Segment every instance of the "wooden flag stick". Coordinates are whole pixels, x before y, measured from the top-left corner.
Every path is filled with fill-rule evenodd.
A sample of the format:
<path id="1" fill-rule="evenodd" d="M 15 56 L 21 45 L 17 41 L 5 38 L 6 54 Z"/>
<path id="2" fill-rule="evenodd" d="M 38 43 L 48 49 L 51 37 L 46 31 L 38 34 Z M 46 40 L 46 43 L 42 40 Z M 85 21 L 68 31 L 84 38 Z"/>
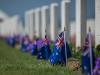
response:
<path id="1" fill-rule="evenodd" d="M 90 45 L 89 43 L 90 55 L 90 63 L 91 71 L 91 75 L 93 75 L 93 63 L 92 60 L 93 62 L 92 57 L 93 57 L 92 52 L 92 44 L 91 39 L 92 41 L 91 36 L 91 28 L 89 26 L 89 41 Z"/>
<path id="2" fill-rule="evenodd" d="M 67 58 L 67 54 L 66 43 L 66 30 L 67 32 L 66 27 L 64 27 L 64 38 L 65 50 L 66 62 L 66 67 L 67 65 L 67 61 L 68 63 Z"/>

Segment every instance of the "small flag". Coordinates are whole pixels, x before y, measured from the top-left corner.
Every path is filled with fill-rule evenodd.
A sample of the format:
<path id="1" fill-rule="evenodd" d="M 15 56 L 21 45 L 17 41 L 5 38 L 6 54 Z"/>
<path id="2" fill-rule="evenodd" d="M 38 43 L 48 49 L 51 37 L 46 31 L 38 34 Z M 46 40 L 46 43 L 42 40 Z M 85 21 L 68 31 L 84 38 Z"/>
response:
<path id="1" fill-rule="evenodd" d="M 45 59 L 45 52 L 44 41 L 41 39 L 37 41 L 37 45 L 38 51 L 37 59 Z"/>
<path id="2" fill-rule="evenodd" d="M 50 56 L 51 52 L 49 45 L 49 40 L 46 34 L 45 37 L 42 41 L 42 39 L 37 42 L 38 50 L 38 59 L 44 59 L 48 60 Z"/>
<path id="3" fill-rule="evenodd" d="M 26 35 L 25 37 L 23 37 L 21 44 L 21 51 L 26 52 L 30 51 L 29 50 L 29 39 Z"/>
<path id="4" fill-rule="evenodd" d="M 66 52 L 65 54 L 65 49 L 64 36 L 64 32 L 61 32 L 58 37 L 55 43 L 55 45 L 53 49 L 52 55 L 50 57 L 50 63 L 53 64 L 66 64 L 66 55 L 65 55 L 67 52 L 67 58 L 71 57 L 71 52 L 68 44 L 67 43 L 66 41 Z"/>
<path id="5" fill-rule="evenodd" d="M 82 57 L 82 70 L 85 75 L 92 75 L 91 72 L 91 65 L 93 66 L 92 69 L 94 66 L 94 58 L 95 60 L 94 55 L 92 44 L 91 41 L 93 40 L 88 37 L 92 37 L 91 36 L 90 32 L 89 34 L 86 35 L 88 36 L 86 36 L 83 50 Z M 90 55 L 90 51 L 91 49 L 92 56 Z M 91 64 L 90 58 L 92 58 L 92 62 Z"/>
<path id="6" fill-rule="evenodd" d="M 45 35 L 44 42 L 46 45 L 49 44 L 49 40 L 47 36 L 48 35 Z"/>
<path id="7" fill-rule="evenodd" d="M 40 40 L 36 40 L 38 41 L 36 42 L 38 50 L 42 48 L 44 45 L 44 41 L 42 39 L 38 39 Z"/>
<path id="8" fill-rule="evenodd" d="M 65 49 L 65 42 L 63 45 L 61 49 L 61 56 L 62 64 L 66 64 L 66 58 L 69 58 L 72 57 L 71 51 L 69 46 L 67 42 L 66 43 L 66 52 Z M 67 54 L 67 57 L 66 56 Z"/>
<path id="9" fill-rule="evenodd" d="M 96 64 L 93 71 L 93 75 L 100 75 L 100 57 L 97 57 L 96 60 L 95 64 Z"/>
<path id="10" fill-rule="evenodd" d="M 60 33 L 57 40 L 56 41 L 55 45 L 57 48 L 57 49 L 61 48 L 64 43 L 64 33 L 62 33 L 64 32 Z"/>
<path id="11" fill-rule="evenodd" d="M 14 36 L 8 36 L 6 39 L 8 45 L 12 47 L 15 47 L 15 42 L 16 44 Z"/>
<path id="12" fill-rule="evenodd" d="M 50 46 L 48 37 L 46 36 L 48 35 L 45 35 L 44 42 L 45 46 L 44 44 L 45 50 L 45 59 L 48 60 L 51 54 Z"/>
<path id="13" fill-rule="evenodd" d="M 32 55 L 37 55 L 38 50 L 37 49 L 37 45 L 35 40 L 32 44 L 32 49 L 31 47 L 32 53 Z"/>

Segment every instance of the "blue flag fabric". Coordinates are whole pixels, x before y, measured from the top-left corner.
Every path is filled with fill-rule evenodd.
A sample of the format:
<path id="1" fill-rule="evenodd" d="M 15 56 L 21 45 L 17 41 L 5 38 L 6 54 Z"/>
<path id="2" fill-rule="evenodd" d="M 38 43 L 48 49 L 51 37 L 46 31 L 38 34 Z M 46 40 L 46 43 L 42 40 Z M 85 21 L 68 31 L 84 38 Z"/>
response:
<path id="1" fill-rule="evenodd" d="M 51 52 L 49 44 L 44 46 L 45 48 L 45 59 L 48 60 L 50 58 Z"/>
<path id="2" fill-rule="evenodd" d="M 20 44 L 22 39 L 22 36 L 20 35 L 16 35 L 15 38 L 16 44 Z"/>
<path id="3" fill-rule="evenodd" d="M 10 37 L 8 37 L 10 36 L 6 37 L 6 42 L 9 46 L 9 41 Z"/>
<path id="4" fill-rule="evenodd" d="M 46 34 L 44 40 L 45 53 L 45 58 L 47 61 L 50 57 L 51 53 L 50 47 L 49 40 Z"/>
<path id="5" fill-rule="evenodd" d="M 65 53 L 66 55 L 65 51 L 64 38 L 64 33 L 63 32 L 59 34 L 58 38 L 55 43 L 55 45 L 53 49 L 52 55 L 50 57 L 50 62 L 52 65 L 57 64 L 66 64 L 66 58 Z M 68 57 L 67 55 L 68 58 L 71 57 L 71 52 L 69 47 L 67 43 L 66 44 L 67 53 Z"/>
<path id="6" fill-rule="evenodd" d="M 53 51 L 50 57 L 50 62 L 52 65 L 56 64 L 60 64 L 61 62 L 60 49 L 57 49 L 54 45 Z"/>
<path id="7" fill-rule="evenodd" d="M 40 59 L 45 59 L 45 55 L 44 51 L 45 53 L 45 48 L 43 47 L 39 49 L 37 58 Z"/>
<path id="8" fill-rule="evenodd" d="M 100 57 L 97 57 L 96 60 L 94 69 L 93 74 L 94 75 L 100 75 Z"/>
<path id="9" fill-rule="evenodd" d="M 84 46 L 82 56 L 82 72 L 86 75 L 91 75 L 91 71 L 90 60 L 90 50 L 89 43 L 90 45 L 89 39 L 90 41 L 89 36 L 88 34 L 86 37 Z M 92 56 L 93 54 L 92 58 L 93 62 L 92 60 L 93 68 L 94 66 L 95 62 L 94 64 L 95 57 L 94 56 L 93 47 L 91 48 L 92 50 Z"/>
<path id="10" fill-rule="evenodd" d="M 10 36 L 8 37 L 7 37 L 6 41 L 9 46 L 14 47 L 15 47 L 15 42 L 16 44 L 14 36 Z"/>
<path id="11" fill-rule="evenodd" d="M 32 55 L 37 55 L 38 51 L 36 43 L 33 43 L 32 46 Z"/>
<path id="12" fill-rule="evenodd" d="M 49 41 L 46 35 L 45 38 L 43 40 L 39 40 L 37 43 L 38 47 L 38 57 L 36 58 L 40 59 L 44 59 L 48 60 L 50 56 L 51 52 L 49 45 Z"/>
<path id="13" fill-rule="evenodd" d="M 30 51 L 29 50 L 29 41 L 28 37 L 24 37 L 22 40 L 21 45 L 21 51 L 26 52 Z"/>
<path id="14" fill-rule="evenodd" d="M 21 51 L 26 52 L 28 52 L 28 48 L 29 44 L 27 43 L 22 43 L 21 46 Z"/>
<path id="15" fill-rule="evenodd" d="M 69 58 L 72 57 L 71 51 L 69 46 L 68 43 L 66 42 L 66 53 L 65 53 L 65 44 L 63 44 L 63 46 L 61 47 L 61 61 L 62 61 L 62 64 L 66 64 L 66 55 L 67 55 L 67 58 Z M 66 55 L 65 54 L 66 54 Z"/>
<path id="16" fill-rule="evenodd" d="M 43 40 L 41 39 L 37 41 L 38 54 L 37 57 L 39 59 L 45 59 L 44 52 L 45 54 L 45 49 Z"/>

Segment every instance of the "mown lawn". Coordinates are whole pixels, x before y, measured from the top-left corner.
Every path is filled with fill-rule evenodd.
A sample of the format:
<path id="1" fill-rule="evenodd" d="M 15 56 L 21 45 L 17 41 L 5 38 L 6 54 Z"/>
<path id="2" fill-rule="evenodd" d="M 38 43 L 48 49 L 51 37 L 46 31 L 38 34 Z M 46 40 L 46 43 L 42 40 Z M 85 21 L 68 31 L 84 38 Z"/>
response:
<path id="1" fill-rule="evenodd" d="M 22 53 L 21 51 L 14 48 L 9 48 L 11 47 L 7 46 L 5 42 L 0 40 L 0 75 L 80 75 L 82 74 L 78 71 L 73 71 L 75 72 L 67 70 L 66 67 L 62 66 L 64 67 L 58 65 L 54 66 L 50 65 L 51 64 L 47 61 L 41 61 L 36 59 L 36 57 L 32 56 L 28 53 Z"/>

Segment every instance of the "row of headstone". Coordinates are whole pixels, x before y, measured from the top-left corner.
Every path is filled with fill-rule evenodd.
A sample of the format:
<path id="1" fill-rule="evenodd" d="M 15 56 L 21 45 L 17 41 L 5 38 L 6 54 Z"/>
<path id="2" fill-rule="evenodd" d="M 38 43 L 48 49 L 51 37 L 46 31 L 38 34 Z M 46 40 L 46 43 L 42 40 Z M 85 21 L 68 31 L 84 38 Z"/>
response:
<path id="1" fill-rule="evenodd" d="M 45 34 L 45 30 L 49 30 L 49 33 L 48 33 L 50 36 L 51 40 L 53 40 L 54 41 L 57 36 L 58 32 L 63 31 L 65 26 L 67 31 L 66 33 L 67 37 L 66 35 L 66 39 L 68 42 L 69 44 L 70 30 L 70 8 L 71 0 L 62 0 L 61 3 L 61 30 L 58 29 L 58 4 L 56 3 L 52 3 L 50 6 L 50 14 L 49 11 L 49 7 L 47 6 L 43 6 L 42 8 L 38 8 L 32 11 L 34 12 L 32 13 L 31 14 L 29 10 L 29 12 L 31 16 L 28 16 L 26 15 L 28 14 L 24 15 L 28 17 L 24 17 L 27 19 L 28 19 L 26 22 L 29 22 L 26 25 L 26 29 L 27 27 L 29 31 L 27 31 L 29 35 L 31 34 L 30 38 L 34 38 L 33 37 L 35 34 L 38 38 L 39 37 L 43 38 Z M 87 31 L 87 0 L 76 0 L 76 47 L 78 47 L 82 46 L 83 42 L 85 39 Z M 31 21 L 28 21 L 29 19 L 27 18 L 31 17 L 34 17 L 32 16 L 36 17 L 33 19 L 31 18 Z M 50 22 L 49 24 L 48 18 L 50 18 Z M 34 25 L 29 25 L 32 23 L 34 23 Z M 47 27 L 47 25 L 50 25 L 50 27 Z M 33 33 L 34 35 L 32 35 Z M 31 31 L 32 30 L 34 31 Z M 30 31 L 32 32 L 29 32 Z"/>
<path id="2" fill-rule="evenodd" d="M 15 15 L 15 16 L 7 18 L 7 19 L 0 23 L 0 36 L 5 36 L 18 34 L 23 35 L 24 31 L 22 30 L 24 30 L 22 25 L 22 21 L 20 21 L 20 17 L 17 15 Z"/>
<path id="3" fill-rule="evenodd" d="M 87 20 L 87 0 L 76 0 L 76 47 L 82 46 L 84 40 L 86 36 L 87 30 L 87 26 L 88 28 L 87 23 L 88 25 Z M 95 35 L 95 45 L 96 45 L 100 44 L 100 29 L 99 31 L 100 23 L 100 0 L 95 0 L 95 22 L 94 20 L 95 24 L 94 22 L 95 27 L 94 25 Z M 93 22 L 92 20 L 91 24 Z"/>
<path id="4" fill-rule="evenodd" d="M 66 34 L 66 39 L 69 43 L 70 31 L 70 8 L 71 0 L 62 0 L 61 3 L 61 28 L 59 31 L 58 19 L 58 15 L 56 14 L 60 11 L 57 10 L 59 9 L 58 6 L 59 6 L 58 3 L 52 3 L 49 8 L 49 6 L 45 6 L 38 8 L 30 10 L 25 13 L 25 27 L 24 29 L 22 25 L 20 24 L 22 23 L 17 21 L 18 17 L 14 18 L 16 19 L 12 18 L 9 20 L 7 20 L 1 24 L 0 25 L 0 34 L 10 34 L 19 33 L 24 34 L 24 32 L 29 35 L 30 39 L 33 39 L 34 37 L 34 36 L 42 38 L 44 38 L 45 34 L 47 33 L 50 37 L 50 39 L 54 41 L 57 36 L 57 35 L 59 32 L 64 30 L 64 28 L 65 26 L 67 31 Z M 76 23 L 75 25 L 76 29 L 75 27 L 76 33 L 75 31 L 76 37 L 76 47 L 78 47 L 82 46 L 84 40 L 86 36 L 87 30 L 87 23 L 88 25 L 87 20 L 87 0 L 76 0 Z M 100 7 L 100 4 L 99 6 L 100 0 L 95 0 L 95 29 L 94 27 L 95 31 L 95 45 L 100 44 L 100 34 L 99 30 L 100 18 L 100 14 L 99 16 L 100 10 L 99 11 Z M 19 24 L 21 25 L 18 25 Z"/>
<path id="5" fill-rule="evenodd" d="M 67 34 L 66 38 L 68 42 L 69 40 L 69 36 L 70 32 L 69 34 L 70 29 L 69 26 L 70 22 L 69 18 L 70 20 L 70 5 L 71 1 L 69 0 L 63 0 L 61 3 L 61 30 L 58 30 L 59 27 L 58 22 L 58 13 L 57 15 L 58 11 L 59 7 L 58 9 L 58 3 L 53 3 L 50 5 L 50 9 L 49 6 L 43 6 L 43 7 L 30 10 L 25 13 L 25 24 L 26 34 L 28 34 L 31 39 L 35 36 L 37 37 L 44 38 L 44 37 L 46 33 L 50 35 L 50 38 L 53 42 L 57 36 L 57 35 L 60 31 L 64 31 L 64 27 L 66 27 L 67 31 L 66 35 Z"/>

